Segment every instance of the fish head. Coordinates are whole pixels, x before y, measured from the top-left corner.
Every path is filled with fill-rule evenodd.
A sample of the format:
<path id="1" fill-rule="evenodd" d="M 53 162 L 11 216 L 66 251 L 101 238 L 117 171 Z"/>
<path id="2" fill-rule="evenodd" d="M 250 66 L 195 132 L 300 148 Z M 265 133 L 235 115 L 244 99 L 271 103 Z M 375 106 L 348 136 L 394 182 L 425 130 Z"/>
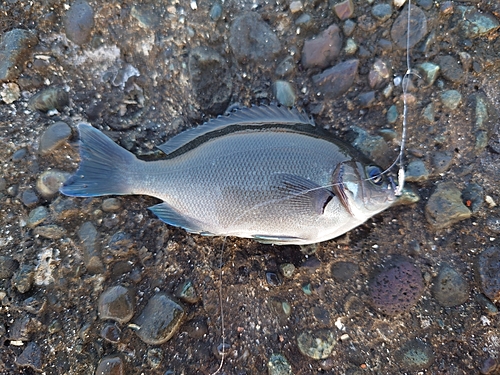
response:
<path id="1" fill-rule="evenodd" d="M 349 161 L 338 164 L 332 176 L 333 189 L 336 195 L 348 212 L 354 216 L 364 220 L 384 210 L 393 204 L 397 198 L 395 193 L 396 187 L 392 178 L 383 173 L 383 169 L 374 164 L 355 161 Z"/>

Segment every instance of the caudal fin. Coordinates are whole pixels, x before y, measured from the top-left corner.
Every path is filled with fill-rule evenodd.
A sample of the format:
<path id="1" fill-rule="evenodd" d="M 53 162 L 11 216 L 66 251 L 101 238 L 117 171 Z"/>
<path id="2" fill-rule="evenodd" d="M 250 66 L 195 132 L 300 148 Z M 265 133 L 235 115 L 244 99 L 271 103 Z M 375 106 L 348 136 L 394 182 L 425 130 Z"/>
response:
<path id="1" fill-rule="evenodd" d="M 80 137 L 80 157 L 81 159 L 79 167 L 75 174 L 66 181 L 60 190 L 64 195 L 79 197 L 90 197 L 106 195 L 123 195 L 132 193 L 130 174 L 131 167 L 138 162 L 138 159 L 131 153 L 114 142 L 100 131 L 85 123 L 80 123 L 78 126 Z"/>

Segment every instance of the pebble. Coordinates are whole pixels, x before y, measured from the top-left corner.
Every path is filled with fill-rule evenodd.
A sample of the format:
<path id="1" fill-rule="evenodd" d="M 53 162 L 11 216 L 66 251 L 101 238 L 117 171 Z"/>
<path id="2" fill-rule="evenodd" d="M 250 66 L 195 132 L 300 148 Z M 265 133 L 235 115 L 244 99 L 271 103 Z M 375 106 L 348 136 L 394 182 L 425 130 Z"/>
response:
<path id="1" fill-rule="evenodd" d="M 377 4 L 372 8 L 371 12 L 374 17 L 380 21 L 383 22 L 387 20 L 391 17 L 392 13 L 392 7 L 390 4 L 384 3 L 380 3 L 382 4 Z"/>
<path id="2" fill-rule="evenodd" d="M 435 119 L 435 104 L 432 102 L 425 107 L 423 114 L 424 119 L 425 119 L 430 123 L 434 123 Z"/>
<path id="3" fill-rule="evenodd" d="M 494 303 L 498 303 L 500 300 L 500 248 L 496 247 L 490 247 L 479 254 L 476 258 L 474 264 L 474 268 L 476 279 L 479 280 L 480 287 L 483 293 Z"/>
<path id="4" fill-rule="evenodd" d="M 479 368 L 480 374 L 490 375 L 493 375 L 497 374 L 500 369 L 498 361 L 496 358 L 489 356 L 482 362 L 480 369 Z"/>
<path id="5" fill-rule="evenodd" d="M 33 189 L 28 189 L 22 192 L 21 199 L 22 203 L 27 207 L 32 207 L 36 205 L 39 201 L 38 197 Z"/>
<path id="6" fill-rule="evenodd" d="M 265 274 L 267 284 L 272 287 L 275 287 L 281 285 L 282 282 L 277 273 L 269 271 L 268 270 Z"/>
<path id="7" fill-rule="evenodd" d="M 320 74 L 314 75 L 312 78 L 314 84 L 317 90 L 324 94 L 329 99 L 334 99 L 342 95 L 350 89 L 354 82 L 358 74 L 359 59 L 352 59 L 338 64 L 331 68 L 325 70 Z"/>
<path id="8" fill-rule="evenodd" d="M 469 295 L 469 291 L 470 289 L 467 281 L 459 272 L 447 265 L 443 265 L 440 269 L 438 274 L 433 283 L 432 292 L 435 298 L 442 307 L 451 307 L 460 305 L 468 301 Z"/>
<path id="9" fill-rule="evenodd" d="M 432 86 L 437 78 L 439 74 L 440 69 L 439 65 L 429 62 L 425 62 L 423 63 L 418 65 L 417 67 L 421 74 L 427 85 L 428 86 Z"/>
<path id="10" fill-rule="evenodd" d="M 39 345 L 31 341 L 26 346 L 22 353 L 15 359 L 15 363 L 20 367 L 27 367 L 32 369 L 38 372 L 42 372 L 42 354 Z"/>
<path id="11" fill-rule="evenodd" d="M 12 276 L 19 266 L 18 262 L 11 257 L 12 256 L 4 255 L 0 255 L 0 280 L 4 279 L 8 279 Z"/>
<path id="12" fill-rule="evenodd" d="M 424 9 L 426 10 L 430 10 L 433 6 L 434 4 L 433 0 L 417 0 L 417 5 L 418 5 Z"/>
<path id="13" fill-rule="evenodd" d="M 59 239 L 63 237 L 66 233 L 65 229 L 56 225 L 47 225 L 43 226 L 38 226 L 34 228 L 33 232 L 34 234 L 44 238 L 51 239 Z"/>
<path id="14" fill-rule="evenodd" d="M 45 199 L 49 200 L 59 193 L 59 189 L 61 188 L 63 184 L 71 175 L 70 173 L 64 172 L 54 169 L 43 172 L 37 179 L 36 186 L 37 190 L 41 196 Z"/>
<path id="15" fill-rule="evenodd" d="M 289 8 L 292 14 L 293 14 L 297 13 L 303 9 L 303 5 L 301 1 L 292 1 L 289 6 Z"/>
<path id="16" fill-rule="evenodd" d="M 429 173 L 423 161 L 419 159 L 413 160 L 408 164 L 405 175 L 405 181 L 410 182 L 422 182 L 427 181 L 429 177 Z"/>
<path id="17" fill-rule="evenodd" d="M 257 12 L 248 12 L 235 19 L 230 28 L 229 44 L 237 60 L 241 63 L 245 63 L 249 61 L 257 62 L 261 64 L 267 61 L 271 61 L 281 50 L 281 45 L 276 35 L 268 24 L 262 18 Z"/>
<path id="18" fill-rule="evenodd" d="M 452 181 L 440 183 L 430 197 L 426 205 L 425 210 L 426 219 L 433 229 L 445 229 L 462 220 L 470 218 L 471 212 L 463 203 L 461 197 L 461 192 Z"/>
<path id="19" fill-rule="evenodd" d="M 7 182 L 5 178 L 4 177 L 0 177 L 0 192 L 5 191 L 7 186 Z"/>
<path id="20" fill-rule="evenodd" d="M 34 271 L 33 267 L 29 265 L 23 264 L 18 269 L 14 274 L 11 281 L 13 286 L 21 293 L 25 293 L 29 291 L 33 285 L 34 277 Z"/>
<path id="21" fill-rule="evenodd" d="M 469 183 L 466 187 L 462 192 L 462 199 L 473 213 L 478 213 L 483 206 L 484 200 L 484 189 L 479 185 L 475 183 Z"/>
<path id="22" fill-rule="evenodd" d="M 18 162 L 22 160 L 26 157 L 27 153 L 27 149 L 25 148 L 20 148 L 12 154 L 11 159 L 14 162 Z"/>
<path id="23" fill-rule="evenodd" d="M 335 337 L 330 329 L 320 329 L 316 330 L 308 330 L 303 332 L 298 336 L 297 341 L 298 347 L 301 353 L 306 356 L 315 359 L 324 359 L 330 356 L 337 342 Z"/>
<path id="24" fill-rule="evenodd" d="M 463 70 L 462 66 L 458 60 L 454 57 L 450 55 L 444 55 L 446 56 L 441 56 L 437 59 L 441 72 L 442 76 L 449 81 L 455 83 L 462 83 L 465 78 L 465 74 Z"/>
<path id="25" fill-rule="evenodd" d="M 63 89 L 56 87 L 48 87 L 38 92 L 31 97 L 28 103 L 29 108 L 33 110 L 38 110 L 42 112 L 47 112 L 55 109 L 62 113 L 64 107 L 69 106 L 69 96 L 67 92 Z"/>
<path id="26" fill-rule="evenodd" d="M 296 268 L 292 263 L 282 263 L 284 264 L 280 264 L 279 268 L 282 275 L 286 278 L 290 278 L 294 275 Z"/>
<path id="27" fill-rule="evenodd" d="M 396 358 L 400 365 L 405 371 L 403 372 L 412 371 L 421 371 L 426 369 L 430 367 L 434 360 L 434 355 L 432 347 L 428 344 L 418 339 L 414 339 L 404 344 L 402 348 L 396 353 Z"/>
<path id="28" fill-rule="evenodd" d="M 356 42 L 352 38 L 348 38 L 345 45 L 344 50 L 347 55 L 351 55 L 355 54 L 358 48 L 358 46 Z"/>
<path id="29" fill-rule="evenodd" d="M 441 174 L 442 173 L 446 172 L 450 167 L 452 163 L 454 155 L 453 152 L 449 151 L 437 151 L 432 154 L 431 159 L 432 165 L 435 173 Z"/>
<path id="30" fill-rule="evenodd" d="M 72 4 L 70 8 L 63 17 L 63 22 L 67 38 L 77 45 L 81 45 L 89 42 L 94 24 L 94 12 L 91 6 L 86 1 L 78 0 Z"/>
<path id="31" fill-rule="evenodd" d="M 180 305 L 173 301 L 165 293 L 159 293 L 150 298 L 150 299 L 142 312 L 135 322 L 140 328 L 135 332 L 141 340 L 148 344 L 155 345 L 161 344 L 169 340 L 175 333 L 179 327 L 185 314 L 183 309 Z"/>
<path id="32" fill-rule="evenodd" d="M 124 361 L 122 359 L 119 355 L 115 355 L 111 356 L 107 356 L 101 359 L 95 371 L 95 375 L 122 375 L 126 374 Z"/>
<path id="33" fill-rule="evenodd" d="M 389 124 L 394 124 L 397 120 L 399 116 L 399 114 L 396 106 L 395 105 L 391 105 L 387 112 L 387 120 Z"/>
<path id="34" fill-rule="evenodd" d="M 292 86 L 288 81 L 278 80 L 273 83 L 273 92 L 279 104 L 289 107 L 294 107 L 296 99 L 296 95 Z"/>
<path id="35" fill-rule="evenodd" d="M 471 38 L 475 38 L 480 37 L 494 31 L 500 27 L 499 21 L 492 15 L 488 13 L 479 10 L 474 7 L 464 7 L 460 6 L 459 9 L 463 16 L 462 29 L 466 37 Z"/>
<path id="36" fill-rule="evenodd" d="M 224 112 L 229 103 L 233 87 L 232 80 L 226 61 L 220 54 L 211 48 L 207 47 L 197 47 L 190 51 L 188 64 L 189 70 L 190 80 L 196 99 L 203 111 L 213 115 L 217 115 Z"/>
<path id="37" fill-rule="evenodd" d="M 120 210 L 121 206 L 121 202 L 119 199 L 115 198 L 106 198 L 103 202 L 101 206 L 102 210 L 105 212 L 114 212 Z"/>
<path id="38" fill-rule="evenodd" d="M 269 375 L 291 375 L 293 374 L 291 366 L 287 359 L 281 354 L 277 353 L 273 353 L 270 358 L 267 364 L 268 372 Z"/>
<path id="39" fill-rule="evenodd" d="M 369 282 L 369 298 L 372 306 L 377 310 L 386 315 L 392 316 L 400 314 L 410 310 L 419 301 L 424 289 L 424 283 L 420 270 L 407 260 L 396 260 L 375 275 Z"/>
<path id="40" fill-rule="evenodd" d="M 188 280 L 179 285 L 179 286 L 176 291 L 176 296 L 182 300 L 183 301 L 188 303 L 193 304 L 197 303 L 200 299 L 193 284 L 191 280 Z"/>
<path id="41" fill-rule="evenodd" d="M 496 216 L 489 216 L 486 221 L 486 226 L 489 230 L 495 234 L 500 234 L 500 217 Z"/>
<path id="42" fill-rule="evenodd" d="M 359 266 L 355 263 L 343 261 L 335 262 L 331 267 L 331 273 L 333 278 L 338 282 L 345 282 L 355 276 L 359 271 Z"/>
<path id="43" fill-rule="evenodd" d="M 355 29 L 356 25 L 357 24 L 353 21 L 349 19 L 344 22 L 343 29 L 344 34 L 348 37 L 350 37 L 353 33 Z"/>
<path id="44" fill-rule="evenodd" d="M 216 22 L 221 18 L 222 14 L 222 10 L 223 10 L 221 5 L 217 0 L 212 6 L 210 10 L 210 17 L 212 20 Z"/>
<path id="45" fill-rule="evenodd" d="M 339 2 L 334 5 L 334 9 L 335 13 L 340 20 L 346 20 L 352 17 L 354 13 L 354 5 L 352 0 L 344 0 Z"/>
<path id="46" fill-rule="evenodd" d="M 497 315 L 499 311 L 495 304 L 483 294 L 481 293 L 477 293 L 479 294 L 475 294 L 475 300 L 488 315 Z"/>
<path id="47" fill-rule="evenodd" d="M 301 62 L 305 69 L 314 68 L 324 68 L 330 65 L 339 56 L 342 46 L 342 39 L 339 28 L 335 23 L 328 27 L 328 28 L 318 35 L 311 39 L 306 40 L 303 45 Z"/>
<path id="48" fill-rule="evenodd" d="M 362 108 L 368 108 L 372 106 L 375 102 L 376 99 L 374 90 L 369 92 L 359 94 L 357 98 L 356 98 L 358 105 Z"/>
<path id="49" fill-rule="evenodd" d="M 411 5 L 410 19 L 411 31 L 409 42 L 409 48 L 413 47 L 424 38 L 427 33 L 427 20 L 424 12 L 418 7 L 414 5 Z M 408 16 L 408 6 L 407 5 L 394 22 L 391 29 L 391 37 L 399 49 L 407 49 L 407 38 Z"/>
<path id="50" fill-rule="evenodd" d="M 81 212 L 76 205 L 73 199 L 60 196 L 50 203 L 50 210 L 55 220 L 62 220 L 66 219 L 71 216 L 76 215 Z"/>
<path id="51" fill-rule="evenodd" d="M 289 75 L 294 72 L 295 68 L 295 62 L 292 56 L 287 56 L 277 67 L 275 73 L 277 76 L 281 77 L 285 77 Z"/>
<path id="52" fill-rule="evenodd" d="M 19 86 L 15 83 L 3 83 L 1 88 L 0 91 L 0 96 L 2 100 L 5 104 L 10 104 L 16 101 L 20 98 L 21 94 Z"/>
<path id="53" fill-rule="evenodd" d="M 462 99 L 462 95 L 456 90 L 448 90 L 443 92 L 440 96 L 443 106 L 451 110 L 455 110 L 459 105 L 460 104 Z"/>
<path id="54" fill-rule="evenodd" d="M 119 323 L 127 323 L 132 317 L 134 313 L 135 300 L 131 290 L 121 285 L 117 285 L 107 289 L 100 295 L 98 303 L 98 310 L 99 318 L 103 320 L 110 319 L 118 322 Z"/>
<path id="55" fill-rule="evenodd" d="M 381 59 L 377 59 L 372 66 L 368 76 L 370 88 L 380 89 L 391 75 L 391 71 L 387 64 Z"/>
<path id="56" fill-rule="evenodd" d="M 150 348 L 147 353 L 147 362 L 150 367 L 154 369 L 158 368 L 160 365 L 163 359 L 163 353 L 162 349 L 158 348 Z M 169 371 L 165 372 L 168 373 L 168 372 Z"/>
<path id="57" fill-rule="evenodd" d="M 86 222 L 81 225 L 78 231 L 78 236 L 81 242 L 83 250 L 83 259 L 88 272 L 94 274 L 99 274 L 104 271 L 104 267 L 99 255 L 100 255 L 100 251 L 97 231 L 94 226 L 91 222 Z"/>
<path id="58" fill-rule="evenodd" d="M 0 60 L 0 82 L 17 80 L 22 70 L 22 67 L 26 66 L 26 63 L 32 59 L 30 49 L 38 44 L 38 40 L 35 34 L 25 29 L 13 29 L 2 34 L 0 41 L 0 56 L 3 56 Z"/>
<path id="59" fill-rule="evenodd" d="M 42 155 L 46 155 L 51 152 L 58 148 L 63 144 L 68 141 L 72 133 L 70 128 L 65 122 L 59 121 L 49 126 L 43 133 L 40 139 L 38 152 Z"/>
<path id="60" fill-rule="evenodd" d="M 100 332 L 100 336 L 105 340 L 111 343 L 117 343 L 120 341 L 121 337 L 121 331 L 119 327 L 118 327 L 116 323 L 106 323 L 108 324 L 104 324 Z"/>
<path id="61" fill-rule="evenodd" d="M 307 30 L 308 29 L 314 25 L 314 21 L 310 14 L 306 13 L 302 14 L 295 20 L 295 25 Z"/>
<path id="62" fill-rule="evenodd" d="M 372 135 L 365 130 L 356 126 L 351 126 L 351 132 L 348 136 L 348 141 L 356 148 L 362 153 L 367 156 L 372 160 L 376 160 L 382 164 L 390 164 L 389 154 L 390 156 L 389 148 L 387 143 L 382 136 L 378 135 Z"/>

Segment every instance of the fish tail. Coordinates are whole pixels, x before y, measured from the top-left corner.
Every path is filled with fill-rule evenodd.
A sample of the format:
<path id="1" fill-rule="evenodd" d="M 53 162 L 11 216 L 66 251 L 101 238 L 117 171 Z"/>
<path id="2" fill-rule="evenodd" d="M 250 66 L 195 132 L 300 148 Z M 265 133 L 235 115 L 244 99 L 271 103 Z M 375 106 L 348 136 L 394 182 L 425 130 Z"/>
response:
<path id="1" fill-rule="evenodd" d="M 68 179 L 61 188 L 60 192 L 68 196 L 83 197 L 91 197 L 107 195 L 123 195 L 132 193 L 132 180 L 130 172 L 139 161 L 134 155 L 114 142 L 100 131 L 85 123 L 79 123 L 78 128 L 80 136 L 80 155 L 81 161 L 78 169 L 73 176 Z"/>

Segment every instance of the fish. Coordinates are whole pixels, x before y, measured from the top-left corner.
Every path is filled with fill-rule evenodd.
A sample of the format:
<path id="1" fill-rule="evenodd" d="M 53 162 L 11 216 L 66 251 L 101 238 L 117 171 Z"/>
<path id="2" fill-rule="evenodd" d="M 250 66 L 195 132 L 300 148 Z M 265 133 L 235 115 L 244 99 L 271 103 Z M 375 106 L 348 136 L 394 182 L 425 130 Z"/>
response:
<path id="1" fill-rule="evenodd" d="M 86 123 L 78 123 L 80 162 L 77 171 L 61 186 L 60 193 L 73 197 L 94 197 L 110 195 L 145 195 L 157 198 L 163 202 L 148 208 L 162 221 L 172 226 L 182 228 L 188 232 L 209 236 L 232 236 L 252 239 L 266 244 L 287 245 L 304 245 L 318 243 L 335 238 L 358 226 L 376 214 L 390 207 L 396 200 L 394 183 L 381 168 L 351 146 L 316 126 L 313 119 L 297 109 L 273 105 L 241 108 L 225 116 L 219 116 L 199 126 L 183 131 L 158 147 L 164 156 L 156 160 L 142 160 L 114 142 L 102 132 Z"/>

